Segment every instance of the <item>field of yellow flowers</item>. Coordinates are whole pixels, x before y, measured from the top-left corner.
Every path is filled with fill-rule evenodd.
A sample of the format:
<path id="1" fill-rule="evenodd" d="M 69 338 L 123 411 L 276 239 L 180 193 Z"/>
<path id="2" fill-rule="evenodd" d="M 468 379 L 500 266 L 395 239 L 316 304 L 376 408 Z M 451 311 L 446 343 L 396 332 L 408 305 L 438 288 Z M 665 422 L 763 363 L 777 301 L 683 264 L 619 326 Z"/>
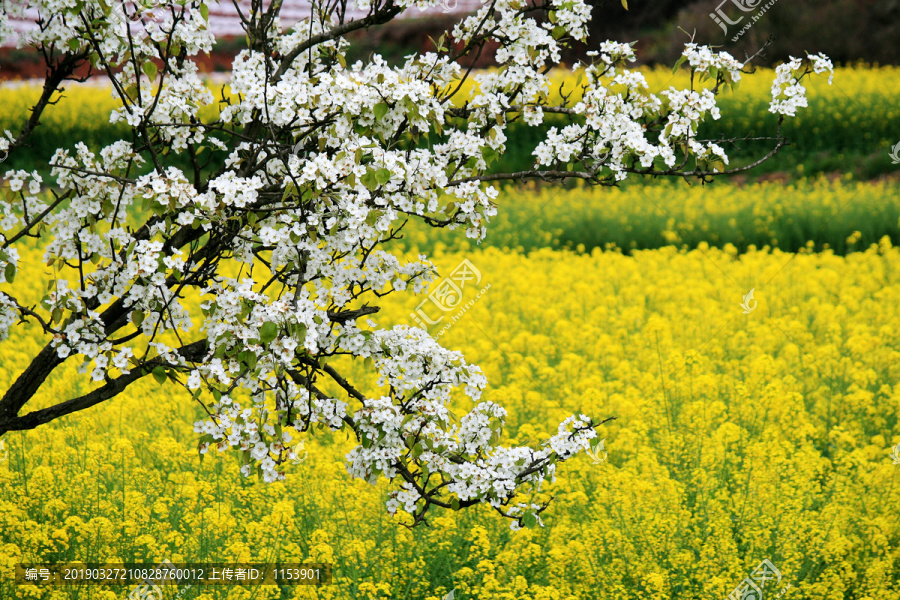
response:
<path id="1" fill-rule="evenodd" d="M 780 152 L 778 158 L 754 169 L 752 173 L 792 170 L 803 164 L 808 171 L 830 172 L 855 170 L 858 176 L 869 178 L 892 170 L 886 153 L 896 142 L 900 125 L 900 109 L 896 100 L 900 95 L 900 68 L 893 66 L 858 66 L 836 67 L 833 85 L 828 85 L 828 78 L 815 76 L 803 81 L 808 93 L 809 107 L 783 123 L 782 132 L 790 141 L 790 146 Z M 736 89 L 721 92 L 717 101 L 722 113 L 720 120 L 704 122 L 699 131 L 699 137 L 714 139 L 773 136 L 777 128 L 777 115 L 769 112 L 770 88 L 774 75 L 773 69 L 762 68 L 742 77 Z M 542 138 L 547 127 L 530 127 L 520 123 L 509 128 L 510 149 L 497 165 L 500 170 L 515 170 L 528 167 L 528 153 Z M 645 77 L 651 92 L 656 94 L 672 85 L 680 89 L 690 87 L 689 71 L 682 69 L 675 73 L 667 67 L 644 67 L 639 70 Z M 767 141 L 723 143 L 732 160 L 730 166 L 749 164 L 773 146 Z M 559 103 L 561 93 L 569 94 L 572 102 L 579 100 L 578 75 L 558 72 L 552 75 L 551 103 Z M 561 125 L 550 116 L 545 119 L 549 125 Z M 694 87 L 712 87 L 709 80 Z"/>
<path id="2" fill-rule="evenodd" d="M 318 432 L 306 440 L 307 459 L 289 471 L 287 482 L 268 484 L 241 477 L 229 453 L 200 460 L 191 424 L 199 415 L 187 392 L 157 385 L 151 378 L 111 401 L 39 429 L 5 436 L 7 456 L 0 466 L 0 599 L 109 600 L 124 598 L 129 589 L 98 586 L 39 588 L 12 585 L 14 562 L 95 561 L 123 562 L 308 561 L 334 564 L 334 584 L 325 586 L 166 588 L 167 598 L 256 600 L 331 599 L 439 599 L 455 588 L 456 599 L 541 600 L 723 599 L 766 558 L 783 576 L 771 593 L 790 585 L 784 598 L 826 600 L 899 600 L 900 596 L 900 467 L 891 464 L 890 447 L 900 442 L 900 250 L 886 239 L 851 255 L 716 248 L 637 250 L 630 257 L 613 250 L 584 253 L 545 249 L 526 255 L 490 247 L 435 254 L 435 261 L 444 277 L 466 258 L 480 271 L 483 294 L 439 339 L 483 367 L 490 383 L 485 399 L 502 403 L 510 414 L 505 437 L 510 443 L 538 443 L 560 419 L 574 412 L 617 419 L 602 428 L 609 456 L 598 464 L 583 456 L 562 464 L 544 529 L 513 532 L 487 509 L 433 515 L 432 526 L 407 530 L 385 512 L 386 487 L 349 479 L 342 458 L 353 446 L 344 436 Z M 37 340 L 24 329 L 1 347 L 0 387 L 5 388 L 37 349 Z M 385 302 L 376 322 L 413 324 L 409 314 L 423 298 L 408 296 Z M 90 384 L 71 369 L 46 385 L 44 398 L 73 395 Z M 40 254 L 23 253 L 22 289 L 39 280 Z M 362 364 L 346 367 L 364 380 Z"/>
<path id="3" fill-rule="evenodd" d="M 538 185 L 530 189 L 508 188 L 498 199 L 498 215 L 492 219 L 485 243 L 526 253 L 541 248 L 567 248 L 583 252 L 598 248 L 618 247 L 627 252 L 670 245 L 692 249 L 704 242 L 720 248 L 731 242 L 741 253 L 750 248 L 774 247 L 791 252 L 811 247 L 816 250 L 832 249 L 837 255 L 863 249 L 887 236 L 896 244 L 900 244 L 900 184 L 886 180 L 878 182 L 853 181 L 847 174 L 840 178 L 802 178 L 788 182 L 770 181 L 738 186 L 719 180 L 710 185 L 690 184 L 683 181 L 632 182 L 613 188 L 576 185 L 570 190 L 557 185 Z M 473 246 L 472 241 L 455 233 L 412 222 L 401 243 L 427 251 L 438 246 L 463 251 Z"/>
<path id="4" fill-rule="evenodd" d="M 813 77 L 803 81 L 808 91 L 809 107 L 784 123 L 782 131 L 791 141 L 791 145 L 780 152 L 778 160 L 765 163 L 752 172 L 757 174 L 774 170 L 795 169 L 803 163 L 810 172 L 848 171 L 851 164 L 859 177 L 870 178 L 892 170 L 886 152 L 895 144 L 900 125 L 900 67 L 860 65 L 837 67 L 832 86 L 826 77 Z M 70 149 L 79 140 L 93 147 L 101 147 L 122 138 L 130 139 L 130 131 L 124 123 L 109 124 L 109 113 L 118 106 L 109 86 L 80 84 L 67 86 L 60 102 L 48 108 L 41 117 L 41 125 L 30 138 L 30 147 L 20 149 L 3 164 L 4 168 L 50 170 L 46 165 L 56 148 L 63 144 Z M 722 117 L 701 126 L 700 136 L 712 138 L 755 137 L 774 135 L 777 116 L 767 111 L 774 69 L 761 68 L 751 75 L 744 75 L 736 90 L 723 91 L 718 99 Z M 501 170 L 519 170 L 529 167 L 534 159 L 530 152 L 554 123 L 553 115 L 548 115 L 545 126 L 535 127 L 513 122 L 508 132 L 508 149 L 496 166 Z M 20 131 L 26 113 L 40 96 L 41 86 L 26 82 L 19 84 L 4 83 L 0 90 L 0 130 Z M 686 87 L 690 85 L 689 72 L 683 69 L 674 74 L 670 69 L 641 67 L 651 92 L 657 93 L 671 86 Z M 568 72 L 558 71 L 551 74 L 552 87 L 549 100 L 558 104 L 561 91 L 577 102 L 579 77 Z M 734 145 L 726 144 L 733 166 L 747 163 L 772 146 L 764 142 L 747 142 Z M 454 98 L 461 104 L 475 85 L 469 79 Z M 215 115 L 216 107 L 205 107 L 201 114 L 208 119 Z M 221 84 L 209 84 L 216 97 L 222 97 Z"/>
<path id="5" fill-rule="evenodd" d="M 0 450 L 0 600 L 122 600 L 130 588 L 95 586 L 40 588 L 12 584 L 15 562 L 322 562 L 334 565 L 334 583 L 323 587 L 165 587 L 166 600 L 439 600 L 454 589 L 456 600 L 723 600 L 765 559 L 782 574 L 766 599 L 784 589 L 789 600 L 900 600 L 900 468 L 890 457 L 900 432 L 900 186 L 841 178 L 735 186 L 656 182 L 613 189 L 505 190 L 485 245 L 414 227 L 402 243 L 411 254 L 426 249 L 445 277 L 465 258 L 480 271 L 479 290 L 465 290 L 472 308 L 444 318 L 431 333 L 484 369 L 490 384 L 484 397 L 508 408 L 507 443 L 537 445 L 561 419 L 575 412 L 616 419 L 602 428 L 608 454 L 595 460 L 581 455 L 561 466 L 543 528 L 511 532 L 506 521 L 483 509 L 432 514 L 431 526 L 407 530 L 385 512 L 387 487 L 350 479 L 343 464 L 353 442 L 325 430 L 305 439 L 306 459 L 288 470 L 287 482 L 270 484 L 240 477 L 234 455 L 211 453 L 201 462 L 192 425 L 201 411 L 186 392 L 146 379 L 122 396 L 34 431 L 8 433 Z M 834 87 L 815 77 L 809 83 L 810 108 L 786 130 L 803 160 L 821 151 L 820 170 L 843 169 L 847 155 L 878 155 L 878 169 L 889 168 L 886 150 L 900 133 L 900 68 L 837 68 Z M 96 147 L 124 135 L 105 121 L 114 105 L 108 89 L 75 86 L 45 116 L 26 158 L 11 156 L 5 168 L 42 168 L 61 139 Z M 722 100 L 723 117 L 709 135 L 770 133 L 766 101 L 771 74 L 763 70 Z M 0 389 L 6 389 L 40 347 L 36 330 L 21 326 L 0 348 Z M 93 384 L 69 365 L 45 384 L 36 405 L 84 393 Z M 14 128 L 38 88 L 0 87 L 0 129 Z M 42 297 L 40 250 L 23 251 L 16 292 L 35 303 Z M 381 325 L 415 324 L 411 313 L 425 297 L 386 298 L 375 320 Z M 645 68 L 651 90 L 684 83 L 685 73 Z M 787 154 L 772 167 L 803 176 L 803 163 Z M 358 381 L 374 382 L 361 363 L 343 366 Z M 514 147 L 528 147 L 527 135 L 519 130 Z"/>

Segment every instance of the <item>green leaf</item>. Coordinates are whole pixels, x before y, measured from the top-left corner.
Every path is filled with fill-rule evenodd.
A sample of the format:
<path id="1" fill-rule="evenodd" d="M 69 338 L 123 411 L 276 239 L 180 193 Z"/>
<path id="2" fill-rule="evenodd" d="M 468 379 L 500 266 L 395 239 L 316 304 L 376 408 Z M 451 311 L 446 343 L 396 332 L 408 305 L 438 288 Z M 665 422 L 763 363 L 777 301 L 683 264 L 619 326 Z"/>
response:
<path id="1" fill-rule="evenodd" d="M 152 372 L 154 378 L 160 385 L 166 382 L 167 376 L 166 371 L 162 365 L 155 367 Z"/>
<path id="2" fill-rule="evenodd" d="M 380 210 L 370 210 L 366 218 L 366 223 L 372 226 L 375 226 L 379 219 L 384 215 L 384 211 Z"/>
<path id="3" fill-rule="evenodd" d="M 360 178 L 362 184 L 370 191 L 374 191 L 378 184 L 375 172 L 371 169 L 367 169 L 365 174 Z"/>
<path id="4" fill-rule="evenodd" d="M 5 270 L 5 278 L 8 283 L 13 283 L 16 275 L 16 267 L 11 263 L 7 263 Z"/>
<path id="5" fill-rule="evenodd" d="M 374 112 L 376 119 L 381 120 L 387 113 L 389 109 L 388 105 L 383 102 L 376 104 L 374 108 Z"/>
<path id="6" fill-rule="evenodd" d="M 451 508 L 456 511 L 460 510 L 460 502 L 458 498 L 455 497 L 450 500 Z"/>
<path id="7" fill-rule="evenodd" d="M 496 149 L 489 146 L 482 147 L 482 155 L 485 161 L 488 165 L 496 161 L 500 157 L 500 153 Z"/>
<path id="8" fill-rule="evenodd" d="M 140 310 L 136 310 L 132 312 L 131 317 L 132 322 L 136 327 L 140 327 L 146 315 Z"/>
<path id="9" fill-rule="evenodd" d="M 159 202 L 151 202 L 150 208 L 153 213 L 157 215 L 163 215 L 166 211 L 167 207 Z"/>
<path id="10" fill-rule="evenodd" d="M 416 458 L 419 456 L 423 453 L 424 449 L 421 443 L 416 443 L 412 449 L 411 454 L 412 458 Z"/>
<path id="11" fill-rule="evenodd" d="M 142 66 L 143 72 L 147 75 L 150 80 L 155 80 L 158 70 L 156 66 L 153 62 L 148 60 Z"/>
<path id="12" fill-rule="evenodd" d="M 493 445 L 497 445 L 499 442 L 501 438 L 501 431 L 499 430 L 495 430 L 491 435 L 490 439 L 490 443 Z"/>
<path id="13" fill-rule="evenodd" d="M 205 3 L 200 5 L 199 9 L 202 16 L 204 20 L 208 21 L 209 19 L 209 9 L 208 7 Z"/>
<path id="14" fill-rule="evenodd" d="M 274 323 L 267 321 L 263 325 L 260 330 L 260 339 L 263 344 L 266 344 L 272 341 L 277 337 L 278 329 Z"/>
<path id="15" fill-rule="evenodd" d="M 522 522 L 525 527 L 532 528 L 536 526 L 538 522 L 536 516 L 532 513 L 526 513 L 522 518 Z"/>
<path id="16" fill-rule="evenodd" d="M 391 171 L 385 168 L 380 168 L 375 173 L 375 178 L 378 184 L 382 185 L 386 183 L 390 180 L 392 175 Z"/>
<path id="17" fill-rule="evenodd" d="M 628 11 L 628 7 L 627 0 L 621 0 L 622 4 L 626 11 L 627 9 Z"/>
<path id="18" fill-rule="evenodd" d="M 296 191 L 296 186 L 292 182 L 288 182 L 285 186 L 284 192 L 282 197 L 282 201 L 294 195 Z M 250 214 L 255 214 L 254 212 Z"/>

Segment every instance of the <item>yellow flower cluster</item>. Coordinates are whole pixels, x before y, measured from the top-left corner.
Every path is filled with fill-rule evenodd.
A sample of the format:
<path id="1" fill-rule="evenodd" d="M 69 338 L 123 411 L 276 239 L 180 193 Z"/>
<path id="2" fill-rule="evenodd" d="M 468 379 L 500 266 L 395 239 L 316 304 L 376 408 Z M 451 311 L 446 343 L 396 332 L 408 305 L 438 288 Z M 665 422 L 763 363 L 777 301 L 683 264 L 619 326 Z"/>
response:
<path id="1" fill-rule="evenodd" d="M 179 598 L 294 600 L 419 598 L 438 600 L 454 588 L 458 599 L 535 600 L 722 599 L 767 558 L 778 568 L 791 597 L 899 600 L 900 508 L 891 495 L 900 473 L 889 457 L 890 447 L 900 442 L 900 308 L 900 251 L 886 239 L 864 251 L 846 255 L 752 251 L 739 255 L 732 246 L 681 251 L 672 246 L 625 256 L 617 252 L 536 251 L 529 256 L 490 248 L 434 256 L 443 277 L 466 258 L 481 272 L 477 287 L 491 286 L 440 339 L 483 368 L 491 383 L 485 397 L 510 411 L 503 443 L 538 445 L 561 419 L 574 412 L 617 419 L 600 428 L 609 458 L 596 464 L 584 455 L 560 465 L 559 480 L 544 490 L 553 499 L 543 528 L 512 533 L 507 523 L 485 508 L 431 513 L 428 526 L 409 531 L 385 513 L 386 481 L 374 486 L 348 477 L 342 461 L 354 443 L 343 434 L 318 433 L 305 439 L 308 459 L 289 469 L 287 482 L 271 484 L 241 478 L 231 452 L 200 460 L 190 425 L 204 410 L 185 391 L 144 379 L 120 397 L 38 429 L 5 435 L 8 457 L 0 466 L 0 598 L 120 600 L 128 589 L 13 586 L 12 565 L 17 562 L 88 561 L 146 562 L 283 561 L 332 562 L 335 583 L 320 587 L 192 587 Z M 1 347 L 0 389 L 6 389 L 40 346 L 34 328 L 22 328 Z M 69 365 L 45 385 L 36 407 L 85 391 L 90 384 Z M 382 326 L 413 322 L 410 314 L 424 297 L 388 297 L 374 318 Z M 40 252 L 24 252 L 16 290 L 21 297 L 41 297 Z M 362 364 L 338 365 L 354 379 L 372 381 Z M 478 291 L 465 287 L 465 302 Z"/>
<path id="2" fill-rule="evenodd" d="M 835 154 L 851 151 L 865 155 L 878 154 L 881 161 L 887 164 L 887 151 L 897 142 L 896 133 L 900 124 L 900 111 L 895 98 L 900 97 L 900 66 L 876 67 L 861 65 L 853 67 L 839 67 L 834 70 L 833 86 L 828 84 L 828 77 L 812 74 L 802 80 L 807 92 L 809 106 L 785 121 L 780 131 L 792 141 L 788 152 L 801 152 L 813 155 L 830 151 Z M 698 134 L 705 139 L 725 139 L 775 136 L 779 116 L 769 112 L 772 83 L 775 77 L 774 69 L 757 69 L 753 74 L 743 75 L 735 90 L 727 88 L 720 91 L 718 102 L 722 117 L 718 120 L 706 119 Z M 560 104 L 564 95 L 572 105 L 581 98 L 582 77 L 577 73 L 556 71 L 548 75 L 551 83 L 547 100 L 550 105 Z M 691 89 L 690 72 L 682 68 L 675 73 L 664 67 L 638 69 L 646 78 L 650 92 L 657 94 L 671 86 L 680 89 Z M 727 143 L 722 144 L 732 161 L 730 165 L 746 164 L 764 155 L 774 144 L 767 141 L 754 141 L 734 145 Z M 454 97 L 454 102 L 460 106 L 478 86 L 469 79 Z M 532 129 L 519 123 L 510 130 L 510 140 L 517 140 Z M 507 154 L 522 154 L 521 142 L 512 142 Z M 842 156 L 825 169 L 829 171 L 845 168 Z M 562 121 L 549 113 L 545 118 L 550 125 L 561 126 Z M 695 82 L 694 88 L 712 87 L 714 81 L 708 80 L 702 83 Z M 622 92 L 614 86 L 612 92 Z"/>
<path id="3" fill-rule="evenodd" d="M 871 96 L 882 97 L 886 100 L 900 95 L 900 66 L 881 66 L 859 65 L 835 68 L 833 85 L 828 85 L 828 78 L 811 75 L 804 82 L 808 96 L 812 101 L 818 98 L 859 100 Z M 722 92 L 722 97 L 744 101 L 763 99 L 767 101 L 771 96 L 770 88 L 775 76 L 774 68 L 756 69 L 751 75 L 743 75 L 735 90 Z M 674 73 L 670 67 L 636 67 L 646 78 L 650 92 L 657 93 L 671 86 L 681 89 L 690 88 L 690 70 L 683 68 Z M 579 86 L 583 81 L 577 72 L 555 70 L 549 76 L 551 86 L 549 98 L 551 102 L 559 102 L 562 94 L 572 93 L 571 100 L 576 101 L 580 98 Z M 478 89 L 477 83 L 470 78 L 460 88 L 454 99 L 461 103 L 470 96 L 472 89 Z M 695 87 L 712 87 L 714 81 L 708 80 L 702 83 L 695 83 Z M 897 116 L 898 110 L 893 103 L 893 116 Z"/>
<path id="4" fill-rule="evenodd" d="M 878 119 L 896 121 L 900 115 L 895 99 L 900 96 L 900 67 L 891 66 L 875 67 L 862 65 L 857 67 L 839 67 L 835 69 L 834 84 L 829 86 L 826 77 L 811 76 L 803 82 L 812 108 L 820 101 L 833 108 L 829 117 L 852 125 L 867 117 L 859 109 L 863 104 L 868 112 L 877 112 Z M 43 128 L 59 131 L 70 130 L 76 122 L 80 128 L 108 128 L 109 112 L 121 105 L 108 85 L 79 84 L 67 86 L 61 102 L 46 109 L 41 118 Z M 721 97 L 729 106 L 729 118 L 743 113 L 746 122 L 736 122 L 735 127 L 743 131 L 756 124 L 754 117 L 760 104 L 768 104 L 774 69 L 758 69 L 754 74 L 743 76 L 736 90 L 723 92 Z M 42 86 L 29 83 L 14 85 L 6 84 L 0 88 L 0 102 L 4 107 L 4 114 L 13 120 L 0 117 L 0 125 L 14 129 L 21 125 L 21 115 L 27 114 L 40 96 Z M 671 86 L 682 88 L 690 87 L 689 71 L 682 69 L 674 74 L 666 67 L 643 67 L 638 69 L 646 78 L 651 92 L 657 93 Z M 550 103 L 559 103 L 563 92 L 574 102 L 580 98 L 578 74 L 557 70 L 550 74 Z M 452 100 L 461 106 L 478 86 L 470 77 L 462 86 L 452 86 L 458 90 Z M 807 116 L 822 115 L 811 109 L 790 121 L 797 122 Z M 221 85 L 210 84 L 217 99 L 221 98 Z M 215 113 L 215 107 L 206 107 L 204 115 L 211 118 Z M 711 81 L 699 85 L 709 87 Z M 226 87 L 226 96 L 230 96 L 230 89 Z"/>
<path id="5" fill-rule="evenodd" d="M 92 127 L 97 129 L 108 128 L 110 111 L 122 105 L 111 95 L 109 85 L 77 85 L 71 84 L 66 86 L 65 92 L 57 105 L 48 107 L 41 116 L 41 127 L 58 132 L 67 131 L 76 123 L 81 127 Z M 5 83 L 0 89 L 0 100 L 4 108 L 3 126 L 12 129 L 14 134 L 40 97 L 42 89 L 41 85 L 29 83 L 14 84 Z"/>
<path id="6" fill-rule="evenodd" d="M 528 193 L 512 187 L 498 197 L 498 214 L 491 219 L 486 244 L 523 251 L 546 247 L 579 249 L 619 247 L 627 251 L 671 245 L 693 247 L 704 241 L 719 247 L 730 242 L 740 249 L 769 246 L 792 251 L 805 248 L 813 240 L 815 249 L 831 248 L 838 253 L 862 249 L 886 236 L 900 232 L 900 190 L 896 183 L 820 179 L 801 179 L 791 183 L 761 182 L 737 187 L 720 180 L 711 185 L 688 185 L 683 181 L 638 182 L 614 188 L 579 186 L 567 190 L 558 185 L 540 186 Z M 436 246 L 462 250 L 475 246 L 460 234 L 413 222 L 405 230 L 404 244 L 411 248 L 430 249 Z"/>
<path id="7" fill-rule="evenodd" d="M 68 84 L 62 94 L 54 95 L 53 100 L 60 100 L 58 104 L 49 106 L 42 112 L 40 129 L 59 133 L 77 128 L 79 132 L 104 130 L 110 127 L 109 119 L 111 111 L 122 106 L 121 100 L 113 93 L 109 82 L 103 81 L 98 83 Z M 12 129 L 15 133 L 40 97 L 43 85 L 27 82 L 18 84 L 6 83 L 0 87 L 0 103 L 4 108 L 0 123 L 3 127 Z M 206 118 L 213 118 L 217 112 L 216 107 L 204 107 L 200 113 Z M 220 97 L 221 85 L 210 85 L 218 100 Z M 226 96 L 230 96 L 230 89 L 226 87 Z"/>

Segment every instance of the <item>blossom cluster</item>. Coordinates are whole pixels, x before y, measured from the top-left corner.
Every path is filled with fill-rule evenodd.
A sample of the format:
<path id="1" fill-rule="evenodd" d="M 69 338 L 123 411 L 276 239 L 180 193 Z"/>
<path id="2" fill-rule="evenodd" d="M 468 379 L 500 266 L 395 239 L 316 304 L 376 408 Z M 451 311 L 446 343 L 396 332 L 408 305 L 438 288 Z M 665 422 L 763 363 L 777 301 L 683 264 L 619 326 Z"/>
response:
<path id="1" fill-rule="evenodd" d="M 788 61 L 776 68 L 776 76 L 771 89 L 772 99 L 769 109 L 772 113 L 789 116 L 795 116 L 798 108 L 808 106 L 805 87 L 800 83 L 802 78 L 811 71 L 817 74 L 829 72 L 829 85 L 833 79 L 833 66 L 830 60 L 822 54 L 810 55 L 806 60 L 791 57 Z"/>

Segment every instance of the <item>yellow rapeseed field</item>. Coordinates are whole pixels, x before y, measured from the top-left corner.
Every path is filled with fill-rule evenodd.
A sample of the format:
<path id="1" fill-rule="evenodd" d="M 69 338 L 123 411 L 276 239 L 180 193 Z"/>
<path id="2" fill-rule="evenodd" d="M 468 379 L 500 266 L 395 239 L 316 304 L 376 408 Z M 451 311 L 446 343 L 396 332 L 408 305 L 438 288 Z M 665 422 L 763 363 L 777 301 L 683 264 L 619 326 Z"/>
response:
<path id="1" fill-rule="evenodd" d="M 836 67 L 833 85 L 829 85 L 826 77 L 810 76 L 804 83 L 813 109 L 818 100 L 826 101 L 834 114 L 824 115 L 812 109 L 798 114 L 791 122 L 814 117 L 818 119 L 825 117 L 852 124 L 869 117 L 866 113 L 877 111 L 879 119 L 894 122 L 900 115 L 900 108 L 894 100 L 900 96 L 900 66 Z M 121 105 L 107 85 L 68 84 L 60 103 L 44 112 L 41 121 L 43 127 L 57 131 L 70 129 L 75 122 L 81 127 L 108 127 L 109 112 Z M 770 88 L 774 75 L 774 69 L 758 69 L 751 75 L 744 75 L 735 91 L 722 92 L 722 98 L 745 115 L 747 121 L 734 123 L 735 127 L 743 131 L 758 124 L 754 119 L 760 104 L 767 104 L 770 98 Z M 5 127 L 21 126 L 18 116 L 25 114 L 40 96 L 42 86 L 26 82 L 14 85 L 6 84 L 0 89 L 0 99 L 7 117 L 17 116 L 13 122 L 0 118 Z M 650 91 L 656 93 L 671 86 L 682 88 L 690 86 L 689 72 L 683 68 L 674 74 L 670 69 L 663 67 L 640 67 L 639 71 L 646 77 Z M 551 88 L 550 101 L 560 102 L 560 89 L 574 101 L 579 99 L 577 74 L 558 70 L 550 74 Z M 454 96 L 454 101 L 460 106 L 478 86 L 471 77 Z M 217 100 L 221 97 L 221 85 L 211 83 L 209 88 L 215 91 Z M 215 109 L 207 109 L 205 116 L 212 116 Z M 846 104 L 846 113 L 841 113 L 840 104 Z M 698 86 L 708 88 L 712 82 L 708 81 Z M 226 86 L 226 96 L 231 94 Z"/>
<path id="2" fill-rule="evenodd" d="M 509 188 L 498 198 L 498 215 L 492 219 L 485 243 L 524 252 L 543 247 L 565 247 L 582 250 L 613 245 L 628 251 L 670 245 L 693 247 L 704 241 L 717 247 L 731 241 L 741 252 L 751 246 L 769 246 L 791 251 L 805 247 L 813 240 L 817 250 L 829 248 L 840 254 L 861 249 L 900 229 L 900 186 L 889 181 L 861 182 L 846 176 L 832 180 L 823 177 L 785 182 L 760 182 L 739 186 L 720 180 L 710 185 L 667 180 L 631 183 L 614 188 L 577 185 L 568 190 L 556 185 L 541 185 L 533 189 Z M 427 250 L 440 244 L 453 249 L 473 248 L 474 242 L 455 233 L 414 223 L 403 232 L 405 245 Z"/>
<path id="3" fill-rule="evenodd" d="M 811 99 L 822 97 L 839 97 L 853 99 L 874 95 L 896 98 L 900 93 L 900 67 L 860 65 L 835 67 L 833 84 L 829 85 L 826 77 L 811 76 L 804 84 Z M 629 67 L 644 73 L 650 92 L 657 93 L 672 86 L 680 89 L 690 87 L 690 72 L 685 67 L 673 73 L 672 69 L 664 66 L 644 67 Z M 726 96 L 737 96 L 745 98 L 770 98 L 770 89 L 774 76 L 774 68 L 756 68 L 752 74 L 742 76 L 735 92 L 722 93 Z M 556 69 L 549 76 L 552 93 L 550 97 L 556 101 L 560 100 L 560 90 L 566 94 L 578 90 L 579 80 L 578 73 Z M 469 96 L 473 88 L 477 90 L 477 83 L 470 79 L 460 89 L 456 96 L 460 101 Z M 696 83 L 696 87 L 712 87 L 714 81 L 708 80 L 702 83 Z M 581 96 L 576 93 L 571 96 L 572 100 L 578 100 Z M 899 109 L 895 107 L 894 117 Z"/>
<path id="4" fill-rule="evenodd" d="M 145 380 L 120 397 L 37 430 L 5 435 L 8 457 L 0 468 L 0 598 L 121 600 L 128 589 L 97 587 L 38 589 L 11 585 L 14 562 L 90 561 L 119 562 L 314 561 L 334 564 L 335 583 L 324 587 L 191 588 L 178 598 L 280 599 L 439 599 L 454 588 L 457 599 L 538 600 L 724 599 L 765 558 L 780 570 L 787 598 L 900 600 L 900 504 L 895 500 L 900 470 L 889 458 L 891 446 L 900 442 L 900 307 L 900 250 L 886 241 L 844 257 L 826 253 L 754 251 L 738 256 L 733 247 L 637 251 L 632 255 L 541 250 L 527 255 L 490 248 L 434 255 L 443 277 L 465 258 L 480 271 L 483 294 L 439 339 L 483 367 L 490 383 L 485 399 L 502 403 L 509 412 L 506 442 L 538 444 L 564 416 L 576 411 L 617 419 L 603 428 L 609 458 L 597 464 L 583 456 L 562 464 L 544 529 L 515 532 L 487 509 L 434 513 L 428 527 L 408 531 L 385 513 L 386 483 L 373 486 L 347 476 L 342 457 L 353 446 L 346 436 L 318 433 L 306 440 L 308 459 L 288 471 L 288 481 L 269 485 L 241 477 L 230 453 L 199 460 L 191 425 L 200 413 L 187 392 Z M 0 388 L 7 387 L 40 345 L 32 330 L 22 329 L 1 346 Z M 22 296 L 42 296 L 40 252 L 24 252 L 16 285 Z M 380 326 L 413 322 L 409 314 L 424 297 L 402 296 L 386 301 L 376 319 Z M 82 392 L 89 384 L 69 366 L 42 390 L 44 402 Z M 367 379 L 361 364 L 346 366 L 356 379 Z"/>
<path id="5" fill-rule="evenodd" d="M 95 586 L 41 588 L 13 585 L 13 564 L 20 562 L 322 562 L 334 565 L 334 584 L 321 587 L 166 587 L 166 600 L 438 600 L 454 589 L 456 600 L 722 600 L 765 559 L 778 568 L 782 578 L 766 597 L 789 585 L 788 600 L 900 600 L 900 468 L 889 455 L 900 439 L 900 255 L 879 226 L 898 226 L 897 184 L 817 181 L 691 188 L 684 182 L 601 189 L 505 191 L 487 248 L 414 229 L 406 234 L 410 254 L 425 247 L 445 277 L 465 258 L 480 271 L 479 291 L 465 289 L 471 309 L 445 315 L 431 333 L 484 369 L 490 384 L 483 399 L 498 402 L 510 412 L 502 443 L 538 445 L 572 412 L 617 419 L 602 428 L 608 454 L 595 460 L 582 455 L 561 465 L 543 528 L 511 532 L 507 523 L 485 508 L 430 513 L 431 526 L 407 530 L 384 510 L 389 484 L 350 480 L 343 462 L 354 443 L 344 435 L 319 432 L 305 438 L 306 460 L 289 468 L 287 482 L 267 484 L 241 477 L 232 452 L 200 458 L 192 425 L 203 412 L 186 391 L 144 379 L 121 396 L 33 431 L 8 433 L 0 450 L 0 600 L 122 600 L 130 588 Z M 795 120 L 798 144 L 879 152 L 897 141 L 887 125 L 900 120 L 900 68 L 836 68 L 834 86 L 815 76 L 808 82 L 810 109 Z M 107 88 L 71 85 L 64 100 L 42 116 L 49 153 L 58 141 L 110 136 L 107 116 L 116 105 Z M 720 132 L 764 130 L 772 71 L 762 70 L 725 95 L 729 119 Z M 36 328 L 26 325 L 0 346 L 0 388 L 5 390 L 43 345 Z M 44 385 L 29 411 L 85 392 L 93 385 L 72 359 Z M 37 246 L 22 251 L 15 295 L 34 305 L 43 296 L 48 275 Z M 410 313 L 426 298 L 405 295 L 385 298 L 375 319 L 381 327 L 415 323 Z M 40 90 L 29 85 L 0 89 L 4 115 L 23 115 Z M 687 84 L 687 73 L 643 68 L 652 91 Z M 340 368 L 375 396 L 374 379 L 361 364 L 347 363 Z M 802 247 L 811 236 L 846 254 L 783 251 L 777 247 Z M 598 235 L 630 251 L 581 251 Z M 553 82 L 572 88 L 576 78 L 556 73 Z M 2 128 L 21 125 L 0 117 Z M 455 413 L 471 408 L 461 399 Z"/>

